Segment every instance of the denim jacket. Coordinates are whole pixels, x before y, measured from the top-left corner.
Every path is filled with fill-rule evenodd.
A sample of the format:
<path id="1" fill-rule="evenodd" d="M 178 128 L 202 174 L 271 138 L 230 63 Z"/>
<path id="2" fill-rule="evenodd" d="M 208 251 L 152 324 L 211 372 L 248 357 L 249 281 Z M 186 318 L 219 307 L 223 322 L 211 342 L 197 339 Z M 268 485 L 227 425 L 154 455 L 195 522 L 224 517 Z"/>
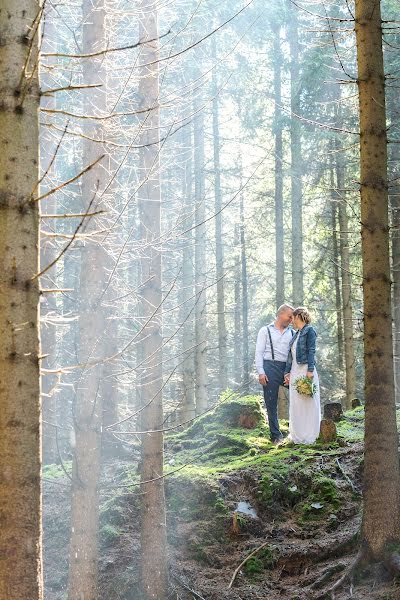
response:
<path id="1" fill-rule="evenodd" d="M 315 360 L 316 340 L 317 334 L 314 328 L 309 324 L 304 326 L 301 330 L 297 331 L 296 335 L 291 339 L 289 346 L 289 351 L 285 369 L 285 373 L 289 373 L 291 371 L 292 361 L 292 355 L 291 348 L 295 340 L 298 339 L 296 351 L 296 359 L 299 364 L 308 364 L 308 371 L 313 371 L 315 366 Z"/>

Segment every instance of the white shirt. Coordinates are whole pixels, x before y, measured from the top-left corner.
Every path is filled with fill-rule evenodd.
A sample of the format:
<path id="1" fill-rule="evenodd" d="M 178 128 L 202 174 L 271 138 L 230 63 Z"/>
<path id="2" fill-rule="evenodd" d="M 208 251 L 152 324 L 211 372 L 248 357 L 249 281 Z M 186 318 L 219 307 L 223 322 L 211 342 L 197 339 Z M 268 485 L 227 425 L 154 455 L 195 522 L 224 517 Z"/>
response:
<path id="1" fill-rule="evenodd" d="M 262 327 L 259 332 L 257 338 L 255 356 L 255 363 L 258 374 L 265 374 L 263 363 L 264 360 L 273 360 L 272 357 L 271 346 L 268 332 L 268 328 L 270 329 L 271 337 L 274 350 L 274 360 L 277 361 L 286 362 L 289 350 L 289 344 L 293 335 L 293 331 L 291 327 L 288 327 L 281 331 L 276 327 L 274 322 L 273 322 L 267 326 Z"/>

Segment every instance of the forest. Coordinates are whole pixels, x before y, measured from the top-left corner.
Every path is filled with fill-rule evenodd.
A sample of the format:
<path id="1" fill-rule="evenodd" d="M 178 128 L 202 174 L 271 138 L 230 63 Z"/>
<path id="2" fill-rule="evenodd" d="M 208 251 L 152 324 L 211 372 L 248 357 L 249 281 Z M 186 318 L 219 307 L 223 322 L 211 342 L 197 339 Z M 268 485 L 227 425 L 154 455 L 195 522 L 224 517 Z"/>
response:
<path id="1" fill-rule="evenodd" d="M 0 0 L 0 600 L 346 600 L 400 600 L 400 471 L 399 467 L 400 377 L 400 4 L 393 0 Z"/>

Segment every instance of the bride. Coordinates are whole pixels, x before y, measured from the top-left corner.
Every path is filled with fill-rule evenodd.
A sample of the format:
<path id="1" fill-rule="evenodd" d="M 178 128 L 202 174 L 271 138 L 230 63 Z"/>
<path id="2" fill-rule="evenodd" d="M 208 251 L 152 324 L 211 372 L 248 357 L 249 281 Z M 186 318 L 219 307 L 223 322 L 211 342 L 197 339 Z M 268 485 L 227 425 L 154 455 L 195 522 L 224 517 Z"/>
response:
<path id="1" fill-rule="evenodd" d="M 293 313 L 293 325 L 297 332 L 290 342 L 288 357 L 285 370 L 285 383 L 289 385 L 289 441 L 300 444 L 311 444 L 315 442 L 319 434 L 320 426 L 320 395 L 318 374 L 315 367 L 316 331 L 311 325 L 311 316 L 305 307 L 297 307 Z M 313 381 L 314 392 L 312 396 L 299 393 L 296 389 L 295 383 L 298 378 L 306 376 Z"/>

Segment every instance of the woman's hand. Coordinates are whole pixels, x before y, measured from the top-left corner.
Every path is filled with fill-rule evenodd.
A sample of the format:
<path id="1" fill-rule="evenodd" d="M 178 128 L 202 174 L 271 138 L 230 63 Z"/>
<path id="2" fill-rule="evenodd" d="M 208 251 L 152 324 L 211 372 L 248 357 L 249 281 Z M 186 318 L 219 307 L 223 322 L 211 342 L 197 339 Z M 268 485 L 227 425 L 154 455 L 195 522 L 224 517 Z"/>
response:
<path id="1" fill-rule="evenodd" d="M 290 373 L 288 373 L 284 375 L 284 383 L 285 385 L 289 385 L 290 381 Z"/>
<path id="2" fill-rule="evenodd" d="M 306 376 L 311 379 L 315 376 L 314 375 L 313 371 L 307 371 L 307 372 Z"/>

